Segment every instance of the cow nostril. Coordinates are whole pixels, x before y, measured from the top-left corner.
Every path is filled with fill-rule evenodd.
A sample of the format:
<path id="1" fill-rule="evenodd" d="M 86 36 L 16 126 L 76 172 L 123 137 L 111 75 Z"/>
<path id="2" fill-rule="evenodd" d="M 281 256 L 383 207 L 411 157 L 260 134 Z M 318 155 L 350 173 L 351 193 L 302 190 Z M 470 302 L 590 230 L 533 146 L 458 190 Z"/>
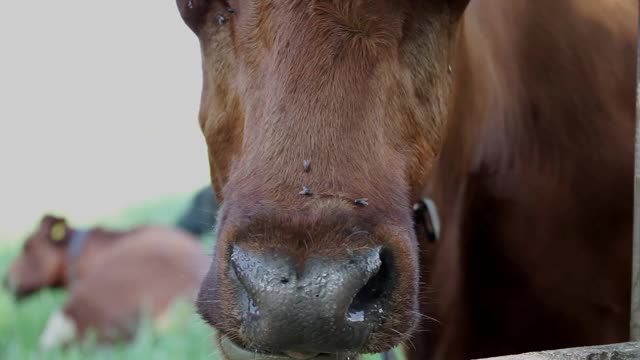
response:
<path id="1" fill-rule="evenodd" d="M 390 259 L 386 252 L 381 252 L 380 257 L 380 266 L 378 270 L 368 281 L 363 288 L 359 290 L 349 307 L 347 314 L 347 319 L 352 322 L 361 322 L 365 321 L 365 317 L 369 314 L 376 312 L 380 314 L 383 312 L 382 306 L 382 302 L 389 290 L 391 277 Z"/>

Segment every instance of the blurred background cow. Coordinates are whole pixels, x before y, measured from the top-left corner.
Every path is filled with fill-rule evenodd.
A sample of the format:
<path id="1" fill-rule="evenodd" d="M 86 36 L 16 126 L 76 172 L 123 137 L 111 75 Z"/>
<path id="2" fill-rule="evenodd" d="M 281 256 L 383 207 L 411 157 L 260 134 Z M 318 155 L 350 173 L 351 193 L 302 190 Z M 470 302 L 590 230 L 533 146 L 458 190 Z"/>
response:
<path id="1" fill-rule="evenodd" d="M 5 278 L 5 287 L 20 300 L 46 288 L 62 287 L 68 289 L 69 293 L 62 308 L 53 313 L 40 338 L 40 347 L 45 350 L 85 338 L 93 332 L 100 343 L 133 339 L 138 324 L 145 312 L 156 322 L 166 317 L 171 304 L 182 298 L 193 301 L 208 266 L 208 259 L 198 239 L 183 231 L 166 226 L 141 226 L 125 231 L 114 231 L 98 227 L 83 229 L 70 227 L 66 219 L 46 214 L 42 219 L 38 227 L 27 239 L 20 254 L 12 264 Z"/>

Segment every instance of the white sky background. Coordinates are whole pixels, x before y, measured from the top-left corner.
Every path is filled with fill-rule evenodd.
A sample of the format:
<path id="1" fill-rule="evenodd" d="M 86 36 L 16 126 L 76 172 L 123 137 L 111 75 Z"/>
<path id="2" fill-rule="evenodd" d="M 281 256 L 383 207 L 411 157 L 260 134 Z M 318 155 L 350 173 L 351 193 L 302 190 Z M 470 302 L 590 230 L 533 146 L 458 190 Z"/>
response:
<path id="1" fill-rule="evenodd" d="M 65 214 L 73 221 L 89 221 L 98 214 L 111 213 L 138 201 L 193 190 L 209 182 L 206 147 L 197 123 L 201 84 L 201 64 L 198 40 L 183 23 L 173 0 L 116 0 L 102 1 L 84 0 L 32 1 L 4 0 L 0 3 L 0 237 L 27 230 L 46 210 Z"/>

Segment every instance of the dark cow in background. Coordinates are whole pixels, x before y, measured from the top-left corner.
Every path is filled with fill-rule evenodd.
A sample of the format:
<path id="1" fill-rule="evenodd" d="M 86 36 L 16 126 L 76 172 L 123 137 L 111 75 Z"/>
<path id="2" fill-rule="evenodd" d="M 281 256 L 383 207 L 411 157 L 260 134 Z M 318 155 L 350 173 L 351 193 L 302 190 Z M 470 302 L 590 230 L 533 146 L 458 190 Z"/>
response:
<path id="1" fill-rule="evenodd" d="M 155 225 L 142 226 L 128 231 L 112 231 L 100 228 L 85 230 L 75 229 L 69 226 L 64 218 L 47 215 L 42 218 L 37 230 L 27 239 L 22 252 L 12 265 L 5 280 L 5 285 L 20 299 L 47 287 L 64 287 L 69 289 L 69 295 L 61 311 L 53 314 L 41 337 L 40 344 L 43 349 L 83 339 L 89 331 L 95 331 L 98 341 L 103 343 L 131 339 L 135 332 L 139 320 L 145 312 L 157 321 L 161 321 L 170 305 L 181 298 L 194 300 L 198 288 L 206 272 L 209 259 L 197 239 L 182 231 L 170 227 Z"/>
<path id="2" fill-rule="evenodd" d="M 361 353 L 382 352 L 406 341 L 412 359 L 462 359 L 547 348 L 627 340 L 632 183 L 632 161 L 636 3 L 631 0 L 476 0 L 307 0 L 176 0 L 183 18 L 200 40 L 205 74 L 199 122 L 208 144 L 212 184 L 223 207 L 217 225 L 216 253 L 200 293 L 199 312 L 217 331 L 223 355 L 233 360 L 242 360 L 264 355 L 274 359 L 342 358 Z M 429 190 L 442 212 L 442 237 L 432 244 L 414 228 L 423 212 L 418 205 L 431 176 Z"/>
<path id="3" fill-rule="evenodd" d="M 196 193 L 185 213 L 180 218 L 176 226 L 196 236 L 201 236 L 213 231 L 217 212 L 217 204 L 215 195 L 210 185 L 208 185 Z"/>

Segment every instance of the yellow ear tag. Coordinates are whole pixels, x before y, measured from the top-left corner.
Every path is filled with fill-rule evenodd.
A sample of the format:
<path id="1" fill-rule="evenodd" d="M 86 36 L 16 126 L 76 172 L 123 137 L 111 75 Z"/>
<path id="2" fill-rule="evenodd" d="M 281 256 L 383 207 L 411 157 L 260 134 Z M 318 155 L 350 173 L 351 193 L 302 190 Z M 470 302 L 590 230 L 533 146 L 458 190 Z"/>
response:
<path id="1" fill-rule="evenodd" d="M 51 239 L 55 242 L 56 242 L 60 241 L 64 239 L 66 235 L 66 227 L 64 223 L 60 222 L 53 225 L 50 232 Z"/>

